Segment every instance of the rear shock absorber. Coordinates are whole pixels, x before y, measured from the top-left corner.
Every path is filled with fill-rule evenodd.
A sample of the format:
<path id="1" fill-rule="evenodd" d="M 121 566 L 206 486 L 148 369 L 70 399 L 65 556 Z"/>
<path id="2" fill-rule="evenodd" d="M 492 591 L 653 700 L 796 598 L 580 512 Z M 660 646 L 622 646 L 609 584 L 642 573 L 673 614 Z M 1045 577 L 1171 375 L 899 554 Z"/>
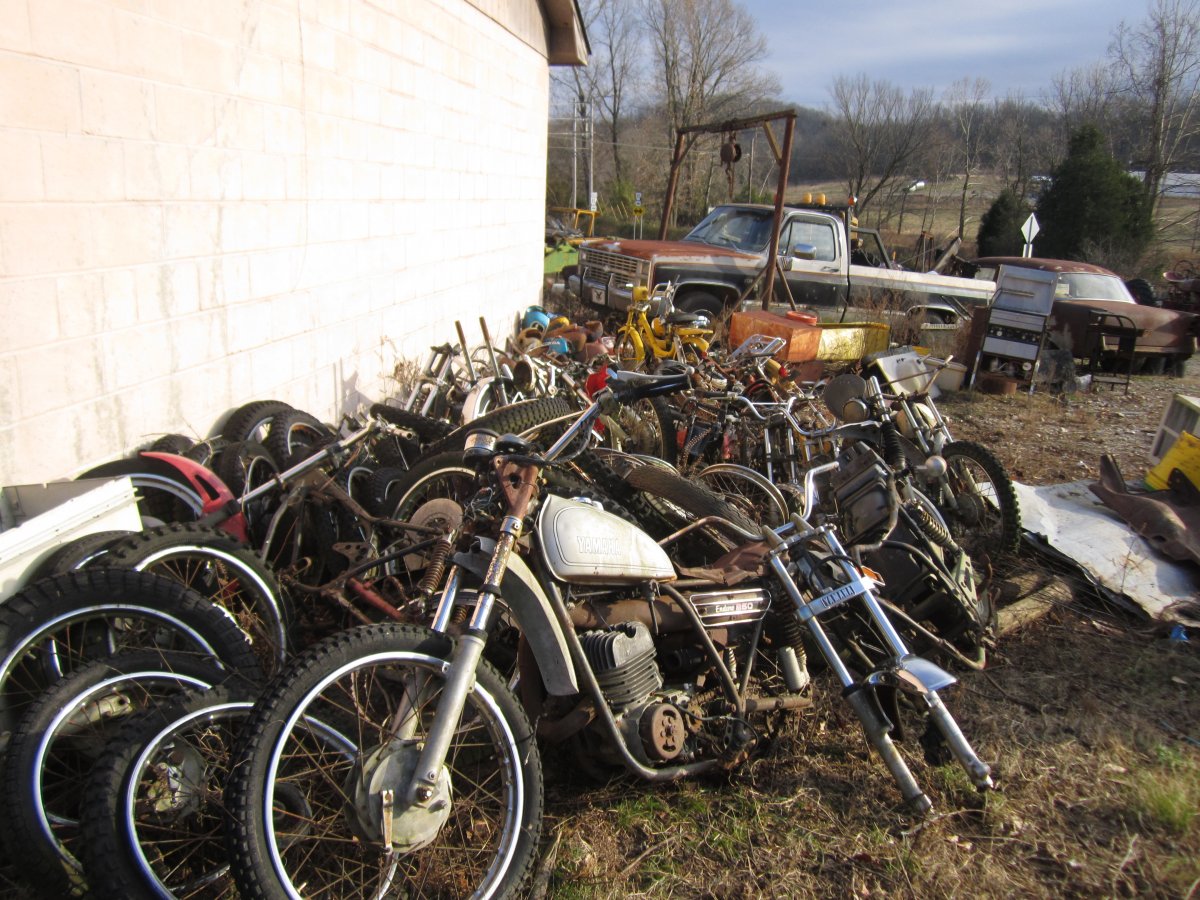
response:
<path id="1" fill-rule="evenodd" d="M 932 540 L 944 548 L 951 550 L 959 550 L 958 546 L 953 537 L 943 522 L 939 521 L 923 504 L 914 500 L 910 500 L 905 503 L 905 509 L 910 515 L 917 526 Z"/>
<path id="2" fill-rule="evenodd" d="M 418 584 L 417 588 L 419 596 L 426 600 L 432 597 L 441 583 L 446 569 L 447 562 L 453 550 L 453 545 L 448 537 L 442 537 L 433 545 L 425 572 Z"/>

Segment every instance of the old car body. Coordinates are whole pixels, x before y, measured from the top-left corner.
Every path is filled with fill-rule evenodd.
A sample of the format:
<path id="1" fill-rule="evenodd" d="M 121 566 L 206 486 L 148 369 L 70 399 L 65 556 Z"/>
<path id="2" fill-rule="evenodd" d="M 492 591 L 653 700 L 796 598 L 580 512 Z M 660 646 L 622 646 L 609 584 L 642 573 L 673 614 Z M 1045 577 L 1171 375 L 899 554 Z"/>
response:
<path id="1" fill-rule="evenodd" d="M 1118 315 L 1132 322 L 1137 332 L 1134 350 L 1135 361 L 1152 370 L 1167 365 L 1179 366 L 1196 351 L 1196 333 L 1200 328 L 1200 317 L 1189 313 L 1137 303 L 1118 274 L 1099 266 L 1082 262 L 1042 258 L 1002 257 L 983 257 L 973 261 L 976 278 L 995 281 L 1000 266 L 1035 269 L 1054 272 L 1057 276 L 1056 292 L 1048 327 L 1051 340 L 1082 360 L 1094 355 L 1095 333 L 1089 333 L 1089 324 L 1095 321 L 1099 312 L 1111 314 L 1109 324 L 1116 324 Z M 1108 339 L 1104 350 L 1116 354 L 1117 342 Z"/>

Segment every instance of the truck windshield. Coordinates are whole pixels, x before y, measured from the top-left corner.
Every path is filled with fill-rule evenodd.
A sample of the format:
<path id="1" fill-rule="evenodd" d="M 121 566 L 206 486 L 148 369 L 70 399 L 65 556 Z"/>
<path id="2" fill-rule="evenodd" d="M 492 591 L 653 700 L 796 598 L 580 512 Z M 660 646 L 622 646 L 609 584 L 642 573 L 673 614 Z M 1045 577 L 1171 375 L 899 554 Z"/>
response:
<path id="1" fill-rule="evenodd" d="M 702 220 L 683 240 L 725 247 L 749 253 L 760 252 L 765 248 L 771 234 L 771 219 L 769 211 L 729 207 L 718 207 Z"/>

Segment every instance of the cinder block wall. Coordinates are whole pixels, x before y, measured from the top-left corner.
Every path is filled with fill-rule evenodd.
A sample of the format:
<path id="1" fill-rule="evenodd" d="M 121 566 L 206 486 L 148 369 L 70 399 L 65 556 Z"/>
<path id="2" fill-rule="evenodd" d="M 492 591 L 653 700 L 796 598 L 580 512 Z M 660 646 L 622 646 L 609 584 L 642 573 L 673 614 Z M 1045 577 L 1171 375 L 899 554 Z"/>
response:
<path id="1" fill-rule="evenodd" d="M 165 431 L 207 436 L 231 408 L 254 399 L 281 399 L 328 420 L 388 393 L 398 358 L 422 359 L 429 345 L 453 339 L 456 317 L 473 340 L 483 313 L 496 335 L 507 332 L 516 311 L 539 299 L 548 79 L 543 21 L 534 0 L 5 0 L 0 3 L 0 484 L 62 478 L 131 450 Z"/>

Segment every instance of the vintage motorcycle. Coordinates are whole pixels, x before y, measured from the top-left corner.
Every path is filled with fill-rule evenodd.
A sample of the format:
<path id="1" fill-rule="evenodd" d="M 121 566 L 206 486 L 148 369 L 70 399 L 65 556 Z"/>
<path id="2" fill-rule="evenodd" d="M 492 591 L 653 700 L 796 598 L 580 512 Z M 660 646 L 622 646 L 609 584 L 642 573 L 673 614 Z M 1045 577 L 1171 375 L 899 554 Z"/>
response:
<path id="1" fill-rule="evenodd" d="M 785 524 L 753 534 L 715 516 L 697 520 L 657 543 L 631 523 L 588 502 L 538 493 L 542 473 L 583 449 L 595 417 L 617 405 L 684 390 L 691 372 L 656 376 L 620 372 L 544 453 L 520 437 L 476 431 L 468 440 L 463 460 L 479 472 L 479 489 L 432 564 L 448 567 L 430 626 L 372 625 L 342 632 L 299 656 L 270 687 L 251 713 L 226 795 L 232 871 L 247 896 L 431 894 L 505 897 L 522 891 L 533 869 L 542 822 L 542 773 L 539 741 L 570 750 L 593 765 L 613 764 L 655 783 L 738 765 L 761 745 L 775 718 L 812 705 L 808 655 L 829 669 L 910 807 L 921 814 L 932 807 L 893 740 L 898 724 L 884 713 L 898 698 L 928 724 L 927 750 L 948 751 L 981 791 L 992 786 L 988 766 L 977 756 L 939 696 L 956 677 L 909 651 L 877 596 L 873 573 L 855 564 L 833 525 L 810 523 L 817 477 L 838 467 L 836 460 L 808 473 L 804 507 Z M 737 537 L 737 548 L 696 570 L 674 566 L 666 548 L 713 527 Z M 513 668 L 502 673 L 491 662 L 493 645 L 515 632 L 518 637 Z"/>

